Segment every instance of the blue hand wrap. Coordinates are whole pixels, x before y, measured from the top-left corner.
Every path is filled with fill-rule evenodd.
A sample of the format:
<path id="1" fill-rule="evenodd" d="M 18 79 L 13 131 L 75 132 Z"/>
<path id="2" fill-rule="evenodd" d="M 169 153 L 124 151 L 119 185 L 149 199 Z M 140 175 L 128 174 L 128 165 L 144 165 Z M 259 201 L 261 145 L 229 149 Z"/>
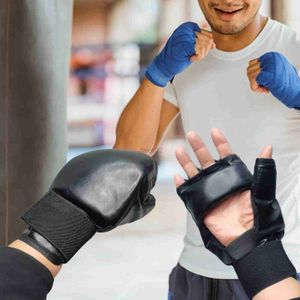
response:
<path id="1" fill-rule="evenodd" d="M 300 109 L 300 79 L 296 69 L 290 63 L 283 55 L 277 52 L 268 52 L 259 58 L 260 65 L 262 70 L 257 78 L 257 83 L 262 86 L 268 88 L 273 95 L 289 108 L 295 108 Z"/>
<path id="2" fill-rule="evenodd" d="M 151 62 L 146 71 L 146 78 L 156 85 L 161 87 L 165 87 L 169 81 L 171 81 L 174 76 L 187 68 L 191 64 L 190 57 L 195 54 L 195 32 L 200 32 L 200 27 L 196 23 L 190 22 L 186 22 L 178 27 L 171 36 L 168 41 L 166 45 L 157 57 Z"/>

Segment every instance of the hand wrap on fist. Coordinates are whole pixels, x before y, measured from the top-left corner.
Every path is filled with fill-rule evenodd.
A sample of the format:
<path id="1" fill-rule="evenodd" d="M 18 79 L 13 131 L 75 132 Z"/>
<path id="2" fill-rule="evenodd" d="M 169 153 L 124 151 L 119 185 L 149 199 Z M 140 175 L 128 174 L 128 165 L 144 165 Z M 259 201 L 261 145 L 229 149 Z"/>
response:
<path id="1" fill-rule="evenodd" d="M 208 168 L 189 180 L 177 189 L 179 195 L 192 215 L 201 233 L 205 246 L 225 263 L 233 266 L 249 297 L 253 297 L 261 290 L 281 280 L 296 274 L 296 271 L 286 255 L 280 241 L 284 234 L 284 222 L 279 204 L 275 197 L 276 183 L 276 169 L 274 159 L 257 159 L 253 179 L 251 174 L 241 160 L 235 155 L 230 155 Z M 203 220 L 208 211 L 222 201 L 226 201 L 226 197 L 249 188 L 251 187 L 251 200 L 254 216 L 254 227 L 237 238 L 226 247 L 219 242 L 210 232 L 204 224 Z"/>
<path id="2" fill-rule="evenodd" d="M 295 108 L 300 109 L 300 79 L 296 69 L 287 59 L 286 57 L 281 54 L 277 52 L 268 52 L 259 58 L 260 65 L 261 71 L 257 78 L 257 83 L 262 86 L 268 88 L 273 95 L 289 108 Z"/>
<path id="3" fill-rule="evenodd" d="M 172 78 L 177 74 L 185 70 L 191 63 L 190 59 L 195 53 L 195 41 L 196 37 L 195 32 L 200 32 L 199 26 L 195 23 L 190 22 L 186 22 L 178 27 L 171 36 L 167 42 L 165 46 L 158 56 L 151 62 L 146 71 L 146 78 L 154 84 L 161 87 L 165 87 Z"/>
<path id="4" fill-rule="evenodd" d="M 20 239 L 39 251 L 55 264 L 67 263 L 75 254 L 95 233 L 108 231 L 120 225 L 133 222 L 143 217 L 151 211 L 156 203 L 150 192 L 156 182 L 157 168 L 155 161 L 146 155 L 136 152 L 112 150 L 88 152 L 73 159 L 65 165 L 54 180 L 48 193 L 23 215 L 22 219 L 26 222 L 29 228 L 22 235 Z"/>

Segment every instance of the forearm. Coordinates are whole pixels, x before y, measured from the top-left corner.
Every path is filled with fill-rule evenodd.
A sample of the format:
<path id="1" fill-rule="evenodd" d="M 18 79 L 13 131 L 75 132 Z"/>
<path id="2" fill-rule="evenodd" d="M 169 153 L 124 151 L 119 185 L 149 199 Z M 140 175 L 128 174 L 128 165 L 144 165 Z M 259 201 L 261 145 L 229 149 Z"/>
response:
<path id="1" fill-rule="evenodd" d="M 114 147 L 116 149 L 123 149 L 141 151 L 146 153 L 150 153 L 156 141 L 160 118 L 161 109 L 163 100 L 163 88 L 157 86 L 151 83 L 149 80 L 145 79 L 131 101 L 128 104 L 122 113 L 117 125 L 116 136 L 116 141 Z"/>
<path id="2" fill-rule="evenodd" d="M 295 298 L 300 297 L 300 284 L 293 278 L 288 278 L 286 279 L 281 281 L 263 290 L 252 299 L 256 300 L 260 300 L 279 299 L 291 299 Z"/>
<path id="3" fill-rule="evenodd" d="M 12 247 L 0 247 L 0 299 L 11 299 L 34 300 L 42 300 L 47 298 L 47 295 L 50 291 L 53 285 L 53 276 L 46 267 L 37 260 L 36 257 L 29 255 L 23 251 Z"/>
<path id="4" fill-rule="evenodd" d="M 39 252 L 27 244 L 19 240 L 16 240 L 9 245 L 10 248 L 14 248 L 19 250 L 31 256 L 38 261 L 48 269 L 54 278 L 57 274 L 58 274 L 62 267 L 62 265 L 55 265 L 51 262 L 44 256 Z"/>

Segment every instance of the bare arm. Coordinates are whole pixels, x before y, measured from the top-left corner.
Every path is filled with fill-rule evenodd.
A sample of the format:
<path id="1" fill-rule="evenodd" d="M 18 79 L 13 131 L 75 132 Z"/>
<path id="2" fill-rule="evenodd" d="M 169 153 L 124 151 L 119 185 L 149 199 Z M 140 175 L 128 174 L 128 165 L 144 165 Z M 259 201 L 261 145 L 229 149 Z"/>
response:
<path id="1" fill-rule="evenodd" d="M 58 274 L 62 267 L 62 265 L 55 265 L 51 262 L 43 255 L 39 252 L 27 244 L 19 240 L 16 240 L 9 245 L 9 247 L 17 249 L 22 251 L 26 253 L 34 258 L 45 266 L 51 273 L 53 277 L 56 277 L 57 273 Z"/>
<path id="2" fill-rule="evenodd" d="M 300 284 L 293 278 L 288 278 L 286 279 L 281 281 L 263 290 L 252 299 L 256 300 L 260 300 L 279 299 L 290 299 L 300 297 Z"/>
<path id="3" fill-rule="evenodd" d="M 151 83 L 149 80 L 145 79 L 136 93 L 122 113 L 117 125 L 116 136 L 115 149 L 125 149 L 139 151 L 149 154 L 153 154 L 160 141 L 166 129 L 178 113 L 178 108 L 166 101 L 163 101 L 163 88 L 157 86 Z"/>
<path id="4" fill-rule="evenodd" d="M 153 146 L 150 155 L 154 154 L 158 149 L 160 145 L 163 140 L 166 133 L 167 133 L 168 129 L 179 114 L 179 109 L 175 106 L 169 102 L 165 100 L 163 100 L 161 111 L 160 120 L 157 134 L 154 146 Z"/>

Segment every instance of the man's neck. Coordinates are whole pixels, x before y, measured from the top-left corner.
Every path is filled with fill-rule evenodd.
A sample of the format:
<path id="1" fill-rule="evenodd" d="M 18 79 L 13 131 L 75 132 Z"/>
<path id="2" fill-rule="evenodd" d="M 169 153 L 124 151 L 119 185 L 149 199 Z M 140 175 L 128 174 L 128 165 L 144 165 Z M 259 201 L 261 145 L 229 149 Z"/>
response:
<path id="1" fill-rule="evenodd" d="M 253 42 L 266 25 L 268 18 L 259 14 L 258 14 L 252 22 L 242 31 L 236 34 L 228 35 L 221 34 L 213 31 L 213 37 L 217 47 L 219 50 L 231 52 L 240 50 L 244 48 Z"/>

